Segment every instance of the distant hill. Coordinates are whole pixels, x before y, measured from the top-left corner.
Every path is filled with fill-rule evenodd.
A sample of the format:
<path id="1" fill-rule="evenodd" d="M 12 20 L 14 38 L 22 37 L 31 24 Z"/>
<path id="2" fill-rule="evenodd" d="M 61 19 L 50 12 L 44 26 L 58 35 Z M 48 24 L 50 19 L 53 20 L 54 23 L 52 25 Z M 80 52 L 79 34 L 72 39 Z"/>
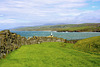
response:
<path id="1" fill-rule="evenodd" d="M 20 31 L 54 31 L 63 32 L 67 31 L 72 32 L 100 32 L 100 23 L 85 23 L 83 24 L 69 24 L 57 25 L 53 25 L 41 26 L 29 27 L 25 27 L 14 29 L 11 30 Z"/>

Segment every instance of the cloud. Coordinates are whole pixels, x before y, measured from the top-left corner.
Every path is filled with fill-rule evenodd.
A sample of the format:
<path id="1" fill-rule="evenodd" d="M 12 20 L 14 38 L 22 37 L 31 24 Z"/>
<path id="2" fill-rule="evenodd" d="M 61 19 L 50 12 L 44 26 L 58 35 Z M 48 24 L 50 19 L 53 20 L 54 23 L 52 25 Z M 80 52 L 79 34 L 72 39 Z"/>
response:
<path id="1" fill-rule="evenodd" d="M 86 3 L 69 3 L 65 4 L 57 5 L 57 7 L 64 8 L 74 8 L 77 7 L 75 8 L 81 7 L 87 5 Z"/>
<path id="2" fill-rule="evenodd" d="M 19 0 L 21 1 L 15 0 L 9 0 L 11 1 L 8 0 L 8 1 L 0 3 L 1 4 L 0 7 L 0 11 L 13 11 L 20 12 L 24 12 L 28 13 L 26 12 L 30 13 L 37 12 L 38 10 L 38 12 L 42 10 L 50 8 L 54 8 L 55 10 L 56 7 L 55 6 L 59 7 L 57 8 L 61 7 L 70 7 L 68 8 L 73 7 L 79 7 L 84 6 L 87 4 L 83 2 L 85 2 L 85 0 L 51 0 L 53 1 L 49 0 L 27 0 L 29 1 L 25 0 L 23 1 Z"/>
<path id="3" fill-rule="evenodd" d="M 53 1 L 49 0 L 27 0 L 29 1 L 25 0 L 24 1 L 20 0 L 9 0 L 11 1 L 7 0 L 9 1 L 3 2 L 0 4 L 0 12 L 9 15 L 6 17 L 10 18 L 14 18 L 12 17 L 19 19 L 24 19 L 25 17 L 25 21 L 27 19 L 32 20 L 37 22 L 38 21 L 43 21 L 40 19 L 42 16 L 43 20 L 44 21 L 48 16 L 48 19 L 55 17 L 57 15 L 58 16 L 63 16 L 64 14 L 67 15 L 66 11 L 67 12 L 69 13 L 69 11 L 71 11 L 70 14 L 76 15 L 78 14 L 73 13 L 75 14 L 71 13 L 73 9 L 70 8 L 74 7 L 72 8 L 77 7 L 81 7 L 86 5 L 85 0 L 51 0 Z M 38 20 L 34 20 L 36 17 L 36 19 L 39 18 Z M 55 16 L 53 16 L 54 14 Z"/>
<path id="4" fill-rule="evenodd" d="M 100 1 L 100 0 L 92 0 L 95 2 L 96 1 Z"/>
<path id="5" fill-rule="evenodd" d="M 95 6 L 98 7 L 97 5 L 92 5 L 90 4 L 94 2 L 93 1 L 98 1 L 100 0 L 95 0 L 89 1 L 91 0 L 4 0 L 0 1 L 0 17 L 4 19 L 0 19 L 0 23 L 15 23 L 15 26 L 18 22 L 20 27 L 21 24 L 22 26 L 24 22 L 25 23 L 28 25 L 28 24 L 33 25 L 37 23 L 38 24 L 44 24 L 49 22 L 54 23 L 54 22 L 57 23 L 61 22 L 72 23 L 79 22 L 77 23 L 86 22 L 92 22 L 90 21 L 94 22 L 99 20 L 100 19 L 99 16 L 100 16 L 99 11 L 95 10 L 90 10 L 93 9 L 95 9 Z M 91 9 L 88 9 L 89 8 L 91 7 Z M 85 9 L 86 7 L 87 9 Z M 92 6 L 89 6 L 90 5 Z M 15 19 L 12 19 L 13 18 Z M 93 20 L 95 21 L 92 21 Z"/>
<path id="6" fill-rule="evenodd" d="M 98 11 L 88 11 L 81 13 L 79 16 L 75 17 L 75 18 L 78 23 L 85 23 L 83 22 L 90 23 L 100 23 L 99 20 L 100 22 L 100 10 L 96 10 Z"/>
<path id="7" fill-rule="evenodd" d="M 0 23 L 15 23 L 17 21 L 14 19 L 0 19 Z"/>
<path id="8" fill-rule="evenodd" d="M 92 6 L 92 8 L 96 8 L 96 6 Z"/>

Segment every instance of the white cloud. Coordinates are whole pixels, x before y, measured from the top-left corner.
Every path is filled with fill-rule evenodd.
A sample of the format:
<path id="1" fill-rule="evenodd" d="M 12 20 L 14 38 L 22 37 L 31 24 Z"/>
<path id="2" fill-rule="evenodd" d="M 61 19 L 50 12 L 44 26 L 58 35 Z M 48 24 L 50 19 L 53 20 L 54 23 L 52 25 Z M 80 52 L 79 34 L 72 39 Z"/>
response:
<path id="1" fill-rule="evenodd" d="M 17 21 L 14 19 L 0 19 L 0 23 L 15 23 Z"/>
<path id="2" fill-rule="evenodd" d="M 80 22 L 93 23 L 100 23 L 100 10 L 96 10 L 98 11 L 87 11 L 80 14 L 79 16 L 75 17 L 76 21 L 80 23 Z"/>
<path id="3" fill-rule="evenodd" d="M 79 13 L 61 13 L 58 15 L 63 16 L 77 16 L 81 14 Z"/>
<path id="4" fill-rule="evenodd" d="M 13 0 L 9 0 L 11 1 L 8 0 L 8 1 L 1 3 L 0 4 L 0 11 L 17 11 L 15 12 L 19 11 L 17 12 L 23 12 L 27 13 L 28 12 L 29 13 L 38 12 L 45 9 L 46 9 L 50 8 L 48 7 L 56 9 L 57 8 L 62 7 L 66 8 L 67 6 L 68 8 L 75 7 L 81 7 L 86 5 L 86 3 L 83 3 L 87 0 L 27 0 L 29 1 L 25 0 L 24 1 L 20 0 L 21 1 Z M 55 7 L 56 6 L 58 7 Z"/>
<path id="5" fill-rule="evenodd" d="M 96 8 L 96 6 L 92 6 L 92 8 Z"/>
<path id="6" fill-rule="evenodd" d="M 74 3 L 69 3 L 65 4 L 57 5 L 57 7 L 64 8 L 73 8 L 78 7 L 76 8 L 81 7 L 87 5 L 86 3 L 78 3 L 80 4 Z"/>
<path id="7" fill-rule="evenodd" d="M 0 4 L 0 10 L 2 14 L 2 11 L 5 15 L 5 13 L 8 14 L 6 13 L 10 14 L 8 16 L 12 18 L 14 17 L 15 18 L 22 19 L 26 20 L 26 19 L 30 21 L 31 20 L 32 22 L 32 20 L 36 22 L 39 21 L 43 21 L 45 20 L 48 21 L 53 19 L 51 18 L 57 18 L 52 20 L 56 20 L 55 21 L 58 19 L 61 19 L 62 15 L 63 17 L 63 18 L 67 16 L 75 16 L 80 15 L 79 10 L 75 9 L 71 9 L 73 8 L 80 7 L 87 5 L 85 2 L 87 0 L 8 0 L 6 1 L 5 1 L 1 3 Z M 7 23 L 9 22 L 3 21 L 1 22 L 5 22 Z M 10 19 L 9 21 L 11 21 Z M 39 20 L 36 20 L 37 19 Z"/>
<path id="8" fill-rule="evenodd" d="M 5 14 L 3 17 L 5 18 L 7 15 L 7 18 L 9 19 L 2 20 L 0 20 L 0 23 L 17 23 L 17 21 L 16 20 L 27 21 L 28 23 L 28 21 L 35 22 L 41 22 L 56 21 L 54 22 L 63 21 L 61 22 L 65 21 L 72 22 L 72 21 L 76 21 L 77 18 L 77 21 L 82 20 L 83 22 L 82 18 L 83 16 L 83 19 L 87 20 L 89 20 L 84 18 L 90 13 L 93 11 L 88 10 L 90 11 L 86 10 L 87 11 L 83 10 L 79 10 L 78 8 L 81 8 L 88 5 L 89 4 L 85 2 L 88 0 L 5 0 L 7 1 L 0 2 L 0 12 L 2 15 Z M 15 21 L 14 19 L 10 19 L 8 18 L 14 18 L 12 17 L 17 18 Z M 93 8 L 95 7 L 93 6 L 92 6 Z M 85 17 L 85 13 L 86 15 Z"/>
<path id="9" fill-rule="evenodd" d="M 100 1 L 100 0 L 92 0 L 95 2 L 96 1 Z"/>
<path id="10" fill-rule="evenodd" d="M 2 15 L 1 13 L 0 17 L 4 16 Z"/>

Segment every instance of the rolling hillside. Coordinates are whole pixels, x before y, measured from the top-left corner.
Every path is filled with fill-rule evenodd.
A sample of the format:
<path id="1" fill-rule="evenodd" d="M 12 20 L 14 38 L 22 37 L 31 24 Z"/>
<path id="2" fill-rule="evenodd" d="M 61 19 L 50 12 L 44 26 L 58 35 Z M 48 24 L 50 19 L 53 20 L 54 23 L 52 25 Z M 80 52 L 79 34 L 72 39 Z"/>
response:
<path id="1" fill-rule="evenodd" d="M 100 54 L 100 36 L 95 36 L 97 37 L 93 37 L 80 40 L 74 45 L 74 49 L 75 48 L 82 51 L 89 52 L 96 53 Z"/>
<path id="2" fill-rule="evenodd" d="M 100 32 L 100 23 L 86 23 L 82 24 L 74 24 L 60 25 L 56 25 L 42 26 L 30 27 L 26 27 L 14 29 L 12 30 L 19 31 L 54 31 L 63 32 L 67 31 L 72 32 Z"/>

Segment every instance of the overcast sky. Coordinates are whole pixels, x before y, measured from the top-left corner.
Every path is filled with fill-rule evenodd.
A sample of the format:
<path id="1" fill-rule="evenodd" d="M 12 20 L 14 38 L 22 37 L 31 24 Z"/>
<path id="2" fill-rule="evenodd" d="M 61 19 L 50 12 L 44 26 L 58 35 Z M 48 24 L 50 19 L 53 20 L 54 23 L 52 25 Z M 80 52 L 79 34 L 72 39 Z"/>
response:
<path id="1" fill-rule="evenodd" d="M 100 0 L 0 0 L 0 29 L 4 29 L 17 27 L 22 26 L 32 26 L 48 24 L 48 23 L 51 24 L 56 23 L 54 24 L 61 23 L 71 24 L 75 23 L 73 24 L 82 23 L 100 23 Z"/>

